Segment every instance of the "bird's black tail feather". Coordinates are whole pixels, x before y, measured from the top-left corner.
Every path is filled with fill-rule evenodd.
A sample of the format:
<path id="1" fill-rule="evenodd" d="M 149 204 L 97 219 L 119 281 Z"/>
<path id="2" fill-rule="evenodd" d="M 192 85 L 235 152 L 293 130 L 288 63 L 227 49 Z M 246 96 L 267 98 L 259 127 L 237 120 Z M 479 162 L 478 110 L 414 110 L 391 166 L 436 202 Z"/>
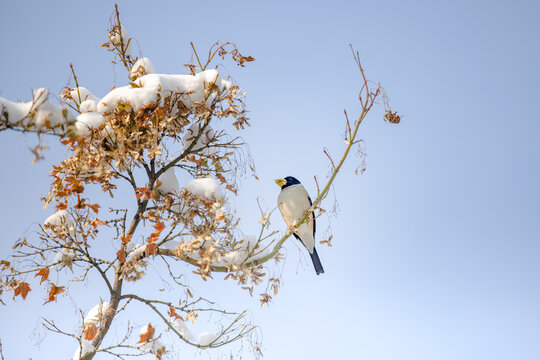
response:
<path id="1" fill-rule="evenodd" d="M 320 275 L 322 273 L 324 273 L 324 270 L 319 258 L 319 257 L 315 248 L 313 249 L 313 253 L 310 254 L 315 270 L 317 275 Z"/>

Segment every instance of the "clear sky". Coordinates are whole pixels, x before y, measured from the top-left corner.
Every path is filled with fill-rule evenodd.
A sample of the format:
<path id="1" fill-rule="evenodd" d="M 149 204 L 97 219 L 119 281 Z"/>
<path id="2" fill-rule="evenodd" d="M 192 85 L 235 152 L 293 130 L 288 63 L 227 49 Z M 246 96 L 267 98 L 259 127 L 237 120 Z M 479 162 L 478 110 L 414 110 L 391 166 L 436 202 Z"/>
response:
<path id="1" fill-rule="evenodd" d="M 361 135 L 367 146 L 367 170 L 363 176 L 353 176 L 358 160 L 351 156 L 335 185 L 340 212 L 331 220 L 333 247 L 317 246 L 326 274 L 316 277 L 303 249 L 290 240 L 282 290 L 269 308 L 259 309 L 256 299 L 237 291 L 225 301 L 249 307 L 262 332 L 266 359 L 362 359 L 371 360 L 540 359 L 540 143 L 539 101 L 540 9 L 539 1 L 450 1 L 188 1 L 118 1 L 124 25 L 161 73 L 182 73 L 190 58 L 189 41 L 202 50 L 218 40 L 235 42 L 242 52 L 257 58 L 243 70 L 229 64 L 226 69 L 246 91 L 252 126 L 245 133 L 261 180 L 246 179 L 237 203 L 248 233 L 256 230 L 256 196 L 273 206 L 279 190 L 272 179 L 289 175 L 297 176 L 312 194 L 316 189 L 312 176 L 325 177 L 328 167 L 322 149 L 326 146 L 336 156 L 343 147 L 344 109 L 357 116 L 360 79 L 348 47 L 350 42 L 358 50 L 369 79 L 382 84 L 390 96 L 392 108 L 404 116 L 399 127 L 382 122 L 382 107 L 375 108 L 362 126 Z M 29 100 L 32 88 L 47 87 L 57 95 L 70 78 L 69 64 L 74 63 L 81 83 L 101 97 L 115 84 L 126 85 L 124 70 L 110 65 L 111 55 L 97 46 L 106 41 L 106 31 L 113 2 L 46 1 L 1 1 L 0 7 L 0 96 L 13 100 Z M 51 214 L 38 199 L 47 193 L 49 165 L 59 162 L 66 153 L 50 139 L 47 160 L 31 166 L 32 155 L 27 149 L 36 139 L 2 131 L 0 135 L 0 152 L 2 200 L 0 252 L 3 258 L 16 239 Z M 36 329 L 43 300 L 36 291 L 33 300 L 10 302 L 0 309 L 0 335 L 6 359 L 69 359 L 76 343 Z M 49 316 L 74 315 L 69 300 L 43 307 Z M 72 297 L 91 296 L 88 305 L 96 304 L 98 292 L 91 286 Z M 228 287 L 212 282 L 218 293 Z M 320 227 L 321 237 L 327 225 L 323 218 Z M 273 224 L 284 226 L 277 215 Z"/>

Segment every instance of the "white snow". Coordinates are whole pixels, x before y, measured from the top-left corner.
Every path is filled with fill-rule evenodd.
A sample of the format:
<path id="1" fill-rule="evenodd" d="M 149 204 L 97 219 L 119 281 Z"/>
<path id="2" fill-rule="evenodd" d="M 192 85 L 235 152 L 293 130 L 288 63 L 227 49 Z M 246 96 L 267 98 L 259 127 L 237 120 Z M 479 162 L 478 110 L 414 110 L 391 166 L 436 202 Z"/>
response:
<path id="1" fill-rule="evenodd" d="M 99 103 L 94 100 L 84 100 L 80 105 L 79 109 L 81 113 L 92 112 L 97 112 L 97 104 Z"/>
<path id="2" fill-rule="evenodd" d="M 180 242 L 172 240 L 164 243 L 160 246 L 160 248 L 170 250 L 176 250 Z"/>
<path id="3" fill-rule="evenodd" d="M 196 143 L 191 149 L 191 151 L 198 151 L 202 149 L 202 154 L 207 155 L 211 155 L 217 153 L 217 147 L 204 148 L 211 143 L 215 136 L 215 131 L 209 126 L 207 126 L 202 133 Z M 183 151 L 187 149 L 193 142 L 198 135 L 200 131 L 201 125 L 197 123 L 193 123 L 187 130 L 182 140 L 183 146 Z"/>
<path id="4" fill-rule="evenodd" d="M 91 135 L 92 131 L 90 130 L 100 128 L 98 127 L 106 121 L 102 114 L 94 112 L 85 112 L 77 116 L 75 126 L 77 130 L 78 135 L 83 137 L 87 137 Z"/>
<path id="5" fill-rule="evenodd" d="M 195 196 L 208 199 L 209 200 L 223 200 L 224 198 L 222 193 L 218 181 L 209 177 L 207 178 L 193 179 L 184 186 L 184 189 Z"/>
<path id="6" fill-rule="evenodd" d="M 44 225 L 53 226 L 61 226 L 63 225 L 69 228 L 74 226 L 69 214 L 66 210 L 59 210 L 54 213 L 54 214 L 50 216 L 44 221 Z"/>
<path id="7" fill-rule="evenodd" d="M 95 324 L 101 321 L 102 318 L 108 310 L 110 306 L 108 302 L 104 302 L 96 305 L 90 310 L 84 320 L 84 324 Z"/>
<path id="8" fill-rule="evenodd" d="M 253 261 L 261 258 L 267 255 L 271 250 L 271 248 L 266 246 L 266 244 L 260 243 L 258 244 L 258 248 L 254 249 L 257 244 L 257 237 L 254 235 L 248 235 L 242 240 L 238 243 L 238 248 L 230 252 L 223 257 L 226 264 L 232 264 L 237 265 L 242 263 L 247 257 L 247 261 Z"/>
<path id="9" fill-rule="evenodd" d="M 83 87 L 79 87 L 72 89 L 70 92 L 70 96 L 73 102 L 77 105 L 82 106 L 84 102 L 89 100 L 97 103 L 101 100 L 100 99 L 90 92 L 87 88 Z M 82 109 L 81 112 L 83 112 Z"/>
<path id="10" fill-rule="evenodd" d="M 130 241 L 130 242 L 127 243 L 125 247 L 125 251 L 128 253 L 129 253 L 135 249 L 137 245 Z"/>
<path id="11" fill-rule="evenodd" d="M 131 56 L 132 52 L 131 40 L 124 26 L 120 24 L 120 31 L 118 31 L 118 27 L 114 28 L 109 34 L 109 38 L 112 44 L 120 48 L 123 42 L 123 46 L 125 50 L 125 55 L 130 56 Z"/>
<path id="12" fill-rule="evenodd" d="M 215 83 L 218 89 L 222 90 L 230 88 L 233 85 L 228 81 L 221 79 L 218 71 L 211 69 L 192 75 L 147 74 L 139 78 L 131 85 L 117 88 L 108 93 L 100 102 L 97 108 L 99 112 L 108 113 L 117 107 L 118 102 L 125 103 L 129 103 L 132 108 L 137 111 L 148 105 L 173 93 L 179 93 L 183 95 L 180 98 L 186 107 L 191 108 L 195 102 L 201 102 L 205 100 L 205 94 L 204 90 L 209 87 L 209 83 Z M 206 100 L 206 104 L 210 106 L 216 95 L 213 91 Z"/>
<path id="13" fill-rule="evenodd" d="M 215 334 L 207 332 L 204 332 L 199 335 L 199 344 L 202 346 L 207 346 L 211 344 L 217 337 Z"/>
<path id="14" fill-rule="evenodd" d="M 133 245 L 128 245 L 128 246 L 133 249 L 130 251 L 128 251 L 129 258 L 127 261 L 127 262 L 131 261 L 135 258 L 137 258 L 141 256 L 145 251 L 146 249 L 146 245 L 140 244 L 135 244 Z"/>
<path id="15" fill-rule="evenodd" d="M 174 167 L 171 167 L 162 174 L 158 179 L 161 183 L 157 188 L 158 191 L 164 194 L 171 193 L 175 193 L 173 194 L 179 195 L 180 191 L 179 183 L 177 178 L 175 174 Z"/>
<path id="16" fill-rule="evenodd" d="M 90 342 L 86 340 L 82 339 L 81 342 L 81 345 L 79 345 L 76 350 L 73 357 L 73 360 L 79 360 L 85 355 L 90 352 L 94 350 L 94 348 Z M 81 350 L 81 346 L 82 344 L 82 352 Z"/>
<path id="17" fill-rule="evenodd" d="M 63 263 L 73 261 L 75 258 L 75 253 L 68 249 L 62 249 L 62 251 L 58 251 L 55 256 L 53 260 L 52 265 L 58 265 L 57 268 L 58 269 L 62 268 L 61 263 Z"/>
<path id="18" fill-rule="evenodd" d="M 134 80 L 142 76 L 149 74 L 155 74 L 156 72 L 155 68 L 151 61 L 147 57 L 143 57 L 143 58 L 138 59 L 132 67 L 131 71 L 130 72 L 130 77 L 133 81 Z"/>
<path id="19" fill-rule="evenodd" d="M 159 349 L 164 349 L 164 345 L 158 340 L 154 340 L 152 341 L 146 342 L 140 346 L 143 351 L 146 351 L 154 354 L 159 352 L 161 350 Z"/>
<path id="20" fill-rule="evenodd" d="M 114 110 L 118 105 L 118 103 L 129 103 L 132 108 L 136 112 L 148 105 L 158 100 L 159 91 L 155 88 L 139 88 L 128 85 L 114 89 L 110 92 L 98 103 L 97 110 L 102 113 L 108 113 Z"/>
<path id="21" fill-rule="evenodd" d="M 19 123 L 24 126 L 35 126 L 38 130 L 47 125 L 52 128 L 62 125 L 73 120 L 73 116 L 64 108 L 58 105 L 52 104 L 49 100 L 49 90 L 44 88 L 39 88 L 34 91 L 32 101 L 16 103 L 0 97 L 0 112 L 7 113 L 7 117 L 8 123 L 14 125 Z"/>
<path id="22" fill-rule="evenodd" d="M 166 96 L 172 93 L 181 93 L 185 94 L 181 98 L 182 102 L 189 108 L 196 102 L 203 102 L 205 99 L 204 89 L 209 87 L 209 83 L 214 83 L 220 91 L 228 89 L 232 86 L 231 82 L 221 79 L 218 71 L 214 69 L 209 69 L 193 75 L 178 75 L 156 74 L 149 74 L 138 79 L 136 82 L 145 88 L 151 88 L 160 89 L 160 92 Z M 206 100 L 206 105 L 210 106 L 216 95 L 214 92 Z"/>
<path id="23" fill-rule="evenodd" d="M 193 342 L 195 339 L 193 335 L 189 329 L 187 329 L 185 322 L 180 319 L 178 319 L 172 320 L 172 317 L 171 319 L 173 328 L 177 330 L 183 338 L 191 342 Z"/>

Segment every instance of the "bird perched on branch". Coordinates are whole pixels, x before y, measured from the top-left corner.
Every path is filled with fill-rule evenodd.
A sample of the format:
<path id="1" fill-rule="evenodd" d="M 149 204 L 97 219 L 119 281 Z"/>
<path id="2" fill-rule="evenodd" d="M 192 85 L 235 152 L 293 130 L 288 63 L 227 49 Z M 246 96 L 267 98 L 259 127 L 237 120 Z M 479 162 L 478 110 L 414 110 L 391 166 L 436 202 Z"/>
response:
<path id="1" fill-rule="evenodd" d="M 281 191 L 278 197 L 278 206 L 284 220 L 289 227 L 292 227 L 302 220 L 305 215 L 307 210 L 312 206 L 312 202 L 307 192 L 301 183 L 294 177 L 290 176 L 274 180 L 277 185 L 281 187 Z M 311 257 L 317 275 L 325 273 L 315 247 L 315 240 L 316 224 L 313 212 L 311 212 L 305 222 L 296 228 L 293 234 L 307 249 Z"/>

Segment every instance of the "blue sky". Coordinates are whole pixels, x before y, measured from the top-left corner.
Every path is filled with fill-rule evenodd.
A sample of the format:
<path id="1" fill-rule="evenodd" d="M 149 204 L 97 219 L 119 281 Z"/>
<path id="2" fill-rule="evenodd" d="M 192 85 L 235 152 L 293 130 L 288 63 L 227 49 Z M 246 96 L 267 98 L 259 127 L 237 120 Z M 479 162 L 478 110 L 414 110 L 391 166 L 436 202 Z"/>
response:
<path id="1" fill-rule="evenodd" d="M 335 190 L 340 212 L 330 221 L 334 236 L 332 248 L 317 246 L 326 274 L 316 277 L 305 253 L 290 239 L 282 289 L 271 306 L 260 310 L 255 300 L 216 281 L 210 285 L 227 303 L 250 307 L 263 335 L 266 359 L 312 359 L 349 358 L 374 360 L 441 359 L 540 359 L 540 271 L 539 120 L 538 111 L 540 3 L 533 1 L 414 1 L 250 2 L 246 1 L 166 2 L 119 1 L 122 21 L 160 73 L 182 73 L 190 58 L 189 41 L 202 50 L 218 40 L 235 42 L 242 52 L 257 58 L 243 70 L 228 63 L 225 69 L 246 91 L 252 126 L 245 133 L 261 180 L 246 179 L 237 203 L 247 233 L 256 231 L 256 196 L 272 206 L 279 192 L 272 179 L 294 174 L 312 194 L 316 189 L 312 176 L 325 177 L 328 167 L 322 149 L 326 146 L 336 157 L 343 148 L 344 109 L 358 116 L 357 94 L 360 82 L 348 45 L 358 50 L 369 79 L 381 83 L 390 96 L 391 106 L 404 117 L 399 127 L 382 122 L 383 108 L 374 108 L 360 130 L 367 147 L 367 171 L 361 177 L 353 174 L 358 161 L 351 156 L 337 180 Z M 70 78 L 69 64 L 74 63 L 81 83 L 101 97 L 114 85 L 125 85 L 123 70 L 110 64 L 111 56 L 97 45 L 103 43 L 114 3 L 5 1 L 0 4 L 0 96 L 13 100 L 29 100 L 32 89 L 45 86 L 57 95 Z M 32 156 L 27 149 L 36 139 L 2 131 L 0 138 L 3 195 L 1 255 L 8 253 L 13 241 L 50 215 L 39 200 L 48 190 L 50 164 L 59 162 L 66 152 L 51 141 L 46 161 L 30 166 Z M 35 332 L 43 301 L 37 293 L 25 304 L 19 300 L 0 310 L 0 334 L 6 359 L 71 358 L 75 347 L 72 341 L 50 334 L 33 351 L 34 343 L 44 335 Z M 62 317 L 67 305 L 70 316 L 74 315 L 69 302 L 43 307 L 48 315 Z M 72 297 L 94 296 L 93 284 Z M 277 215 L 273 224 L 283 226 Z M 327 225 L 321 218 L 321 234 Z"/>

